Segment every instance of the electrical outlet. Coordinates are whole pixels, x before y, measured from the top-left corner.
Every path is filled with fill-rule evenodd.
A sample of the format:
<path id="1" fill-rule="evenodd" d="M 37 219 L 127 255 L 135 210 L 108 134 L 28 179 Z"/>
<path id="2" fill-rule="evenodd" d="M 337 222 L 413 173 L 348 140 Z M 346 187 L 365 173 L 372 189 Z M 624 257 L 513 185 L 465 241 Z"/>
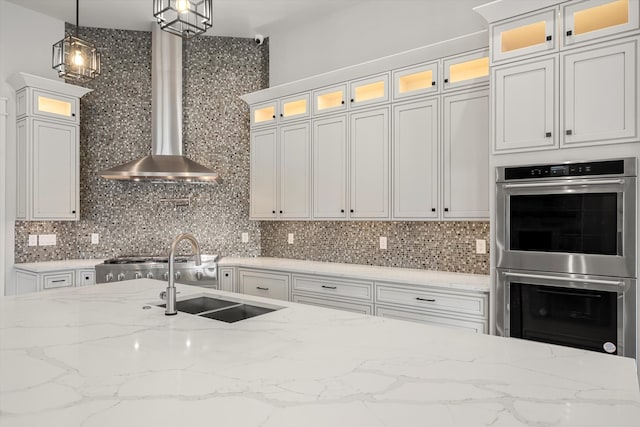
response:
<path id="1" fill-rule="evenodd" d="M 379 239 L 379 248 L 382 250 L 386 250 L 387 248 L 387 237 L 381 236 Z"/>
<path id="2" fill-rule="evenodd" d="M 476 242 L 476 254 L 485 254 L 487 253 L 486 248 L 486 240 L 482 239 L 477 239 Z"/>
<path id="3" fill-rule="evenodd" d="M 97 233 L 91 233 L 91 244 L 99 244 L 99 234 Z"/>
<path id="4" fill-rule="evenodd" d="M 248 243 L 249 241 L 249 234 L 247 232 L 243 232 L 242 234 L 241 232 L 241 242 L 244 243 Z"/>
<path id="5" fill-rule="evenodd" d="M 288 244 L 293 244 L 294 242 L 294 233 L 288 233 Z"/>
<path id="6" fill-rule="evenodd" d="M 39 234 L 38 237 L 39 245 L 42 246 L 55 246 L 57 243 L 56 234 Z"/>
<path id="7" fill-rule="evenodd" d="M 31 233 L 28 237 L 28 246 L 38 246 L 38 235 L 31 235 Z"/>

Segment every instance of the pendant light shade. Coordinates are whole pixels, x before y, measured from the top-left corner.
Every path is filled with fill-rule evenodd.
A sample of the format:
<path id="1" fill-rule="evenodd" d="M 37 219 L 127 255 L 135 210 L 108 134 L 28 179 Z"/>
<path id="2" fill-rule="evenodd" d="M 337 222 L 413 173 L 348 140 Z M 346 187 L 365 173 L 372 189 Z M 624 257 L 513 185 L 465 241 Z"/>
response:
<path id="1" fill-rule="evenodd" d="M 94 44 L 81 39 L 78 34 L 79 22 L 79 0 L 76 0 L 76 22 L 75 35 L 66 33 L 64 38 L 53 45 L 52 56 L 52 68 L 57 70 L 59 77 L 80 81 L 85 81 L 92 80 L 100 74 L 100 55 Z"/>
<path id="2" fill-rule="evenodd" d="M 189 38 L 206 32 L 213 24 L 213 9 L 212 0 L 154 0 L 153 3 L 154 10 L 153 14 L 161 28 L 164 30 L 185 38 Z"/>

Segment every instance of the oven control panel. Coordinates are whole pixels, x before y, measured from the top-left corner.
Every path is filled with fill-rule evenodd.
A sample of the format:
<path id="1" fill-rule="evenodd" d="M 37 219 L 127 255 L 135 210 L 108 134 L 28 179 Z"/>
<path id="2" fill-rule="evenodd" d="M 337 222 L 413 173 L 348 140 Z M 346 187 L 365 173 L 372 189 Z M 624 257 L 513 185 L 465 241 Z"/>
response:
<path id="1" fill-rule="evenodd" d="M 504 170 L 505 180 L 531 179 L 559 177 L 572 177 L 602 175 L 624 175 L 624 160 L 613 160 L 611 161 L 590 162 L 578 163 L 572 163 L 553 165 L 539 165 L 515 167 L 506 167 Z"/>

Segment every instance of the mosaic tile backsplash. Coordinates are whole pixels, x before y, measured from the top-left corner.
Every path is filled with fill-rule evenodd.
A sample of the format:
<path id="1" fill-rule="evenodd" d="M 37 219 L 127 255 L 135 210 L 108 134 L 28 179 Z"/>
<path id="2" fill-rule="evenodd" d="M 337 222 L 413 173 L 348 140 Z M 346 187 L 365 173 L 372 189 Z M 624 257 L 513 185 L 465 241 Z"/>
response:
<path id="1" fill-rule="evenodd" d="M 95 42 L 102 55 L 102 75 L 85 85 L 94 90 L 81 100 L 80 155 L 81 220 L 76 222 L 16 222 L 15 261 L 24 262 L 79 258 L 100 258 L 131 254 L 165 254 L 173 237 L 181 232 L 191 232 L 197 237 L 205 253 L 216 253 L 226 256 L 266 256 L 488 274 L 489 255 L 474 255 L 475 239 L 489 239 L 489 222 L 249 222 L 249 109 L 238 95 L 263 89 L 268 86 L 268 41 L 258 48 L 252 39 L 217 37 L 197 37 L 184 43 L 184 155 L 219 172 L 225 182 L 220 186 L 160 184 L 108 181 L 98 176 L 97 171 L 149 154 L 151 149 L 151 33 L 90 28 L 81 28 L 80 35 Z M 28 247 L 28 234 L 57 234 L 57 246 Z M 191 207 L 176 207 L 159 199 L 191 197 Z M 377 249 L 379 236 L 388 236 L 388 250 Z M 241 243 L 241 232 L 249 232 L 251 243 Z M 99 233 L 100 244 L 91 245 L 91 233 Z M 294 245 L 287 244 L 287 233 L 295 233 Z"/>
<path id="2" fill-rule="evenodd" d="M 190 232 L 197 236 L 204 252 L 241 256 L 256 256 L 260 254 L 260 225 L 249 220 L 249 108 L 237 96 L 268 87 L 268 42 L 258 48 L 251 38 L 197 37 L 184 43 L 184 154 L 220 173 L 224 180 L 221 186 L 178 184 L 158 184 L 108 181 L 98 176 L 97 171 L 149 154 L 151 149 L 151 33 L 90 28 L 81 28 L 80 35 L 96 43 L 102 57 L 102 76 L 84 85 L 94 90 L 81 99 L 80 158 L 80 178 L 81 220 L 76 222 L 16 222 L 15 262 L 25 262 L 75 258 L 96 258 L 130 254 L 165 254 L 173 238 L 181 232 Z M 56 246 L 27 247 L 28 234 L 56 233 L 58 242 Z M 171 204 L 161 202 L 160 198 L 182 198 L 191 197 L 192 207 L 175 207 Z M 90 233 L 100 233 L 100 244 L 91 245 Z M 241 231 L 250 233 L 250 243 L 240 243 Z"/>
<path id="3" fill-rule="evenodd" d="M 489 239 L 489 222 L 348 222 L 344 221 L 310 222 L 305 221 L 287 222 L 265 222 L 261 223 L 261 236 L 262 256 L 266 256 L 360 264 L 482 274 L 489 274 L 489 254 L 475 254 L 475 239 Z M 379 250 L 379 239 L 382 235 L 387 237 L 387 250 Z M 288 233 L 294 233 L 294 244 L 287 244 Z"/>

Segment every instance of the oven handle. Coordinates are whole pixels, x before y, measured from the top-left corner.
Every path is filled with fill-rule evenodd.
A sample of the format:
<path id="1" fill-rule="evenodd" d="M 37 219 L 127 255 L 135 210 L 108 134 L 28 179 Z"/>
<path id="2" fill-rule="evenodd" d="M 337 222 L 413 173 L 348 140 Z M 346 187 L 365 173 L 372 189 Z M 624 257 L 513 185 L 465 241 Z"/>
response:
<path id="1" fill-rule="evenodd" d="M 560 181 L 533 183 L 507 183 L 502 185 L 504 189 L 513 188 L 526 188 L 549 187 L 567 186 L 590 185 L 622 184 L 625 182 L 621 179 L 604 179 L 600 180 L 582 180 L 564 181 Z"/>
<path id="2" fill-rule="evenodd" d="M 617 281 L 594 279 L 579 279 L 564 277 L 542 275 L 519 273 L 502 272 L 503 275 L 509 277 L 515 277 L 535 279 L 549 279 L 558 281 L 573 282 L 579 282 L 583 283 L 596 284 L 618 286 L 623 286 L 625 282 L 621 281 Z"/>

